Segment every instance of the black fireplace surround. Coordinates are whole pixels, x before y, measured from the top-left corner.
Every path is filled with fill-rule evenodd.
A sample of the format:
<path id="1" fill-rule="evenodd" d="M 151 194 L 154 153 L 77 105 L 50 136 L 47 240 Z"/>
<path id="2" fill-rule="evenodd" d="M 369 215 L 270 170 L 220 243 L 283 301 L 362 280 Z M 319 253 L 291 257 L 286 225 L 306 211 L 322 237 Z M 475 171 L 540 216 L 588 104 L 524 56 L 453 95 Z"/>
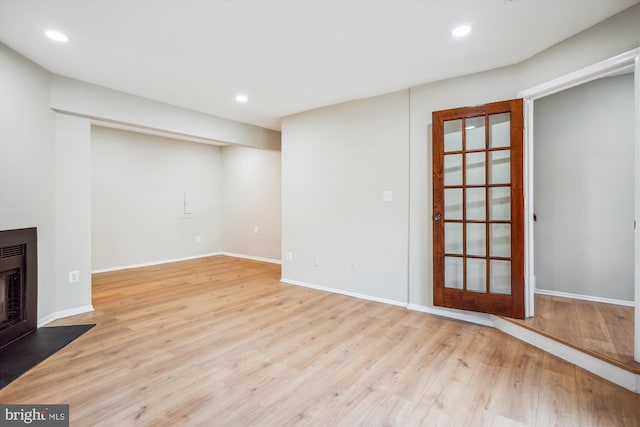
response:
<path id="1" fill-rule="evenodd" d="M 0 348 L 36 329 L 37 325 L 37 231 L 35 227 L 23 229 L 0 231 Z"/>

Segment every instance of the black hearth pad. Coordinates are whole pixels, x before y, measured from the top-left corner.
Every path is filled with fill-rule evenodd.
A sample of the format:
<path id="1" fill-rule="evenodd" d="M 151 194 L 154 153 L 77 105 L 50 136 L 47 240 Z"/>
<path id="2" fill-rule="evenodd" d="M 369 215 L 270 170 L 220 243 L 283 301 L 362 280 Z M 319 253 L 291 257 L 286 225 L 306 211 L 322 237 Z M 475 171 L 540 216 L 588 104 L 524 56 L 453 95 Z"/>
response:
<path id="1" fill-rule="evenodd" d="M 23 374 L 40 363 L 53 354 L 58 351 L 96 325 L 90 324 L 88 325 L 60 326 L 52 327 L 41 327 L 0 349 L 0 390 Z"/>

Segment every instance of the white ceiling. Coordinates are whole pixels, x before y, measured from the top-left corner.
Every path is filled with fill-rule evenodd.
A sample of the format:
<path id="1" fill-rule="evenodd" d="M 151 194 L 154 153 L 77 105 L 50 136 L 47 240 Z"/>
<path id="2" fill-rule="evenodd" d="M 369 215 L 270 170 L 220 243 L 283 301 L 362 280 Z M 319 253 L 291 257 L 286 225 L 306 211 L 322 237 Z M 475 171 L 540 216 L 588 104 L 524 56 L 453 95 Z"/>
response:
<path id="1" fill-rule="evenodd" d="M 209 1 L 203 0 L 132 0 L 126 1 L 84 0 L 0 0 L 0 41 L 55 73 L 171 104 L 231 119 L 279 130 L 281 117 L 306 110 L 354 99 L 377 95 L 432 81 L 517 63 L 631 6 L 640 0 L 369 0 L 290 0 L 286 1 L 266 0 Z M 53 43 L 44 37 L 44 31 L 53 28 L 65 31 L 72 40 L 65 45 Z M 473 26 L 472 34 L 464 39 L 455 39 L 449 34 L 452 28 L 462 22 Z M 249 96 L 248 104 L 238 104 L 234 98 L 240 92 Z"/>

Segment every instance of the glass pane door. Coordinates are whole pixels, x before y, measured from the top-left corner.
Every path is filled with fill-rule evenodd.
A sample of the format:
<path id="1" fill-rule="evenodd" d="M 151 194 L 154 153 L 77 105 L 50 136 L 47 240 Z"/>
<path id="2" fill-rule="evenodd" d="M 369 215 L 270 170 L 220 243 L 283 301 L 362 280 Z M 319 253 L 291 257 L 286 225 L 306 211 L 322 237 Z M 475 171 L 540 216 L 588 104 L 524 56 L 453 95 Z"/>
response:
<path id="1" fill-rule="evenodd" d="M 505 309 L 507 303 L 514 305 L 513 297 L 521 298 L 524 307 L 524 274 L 519 278 L 524 262 L 523 256 L 522 177 L 522 100 L 514 100 L 477 107 L 461 108 L 434 113 L 434 301 L 437 305 L 452 306 L 456 301 L 465 302 L 460 308 L 491 312 L 497 304 L 499 311 L 511 313 L 513 307 Z"/>

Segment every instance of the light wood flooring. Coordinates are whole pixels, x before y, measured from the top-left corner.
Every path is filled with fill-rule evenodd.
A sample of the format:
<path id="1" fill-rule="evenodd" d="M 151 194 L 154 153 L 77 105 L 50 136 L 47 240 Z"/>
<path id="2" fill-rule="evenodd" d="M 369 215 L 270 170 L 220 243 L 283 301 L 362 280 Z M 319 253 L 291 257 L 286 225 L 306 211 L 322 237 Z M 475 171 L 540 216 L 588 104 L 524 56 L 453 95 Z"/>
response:
<path id="1" fill-rule="evenodd" d="M 528 328 L 609 362 L 629 371 L 640 374 L 640 363 L 633 361 L 634 331 L 634 308 L 624 306 L 556 297 L 545 295 L 535 295 L 535 316 L 526 320 L 509 319 Z"/>
<path id="2" fill-rule="evenodd" d="M 497 426 L 501 425 L 640 426 L 640 396 L 610 383 L 492 328 L 446 319 L 397 307 L 279 283 L 280 267 L 275 265 L 220 256 L 94 276 L 93 302 L 97 311 L 54 322 L 58 325 L 94 322 L 97 326 L 1 391 L 1 403 L 69 403 L 72 427 L 93 426 L 424 426 L 449 425 Z"/>

